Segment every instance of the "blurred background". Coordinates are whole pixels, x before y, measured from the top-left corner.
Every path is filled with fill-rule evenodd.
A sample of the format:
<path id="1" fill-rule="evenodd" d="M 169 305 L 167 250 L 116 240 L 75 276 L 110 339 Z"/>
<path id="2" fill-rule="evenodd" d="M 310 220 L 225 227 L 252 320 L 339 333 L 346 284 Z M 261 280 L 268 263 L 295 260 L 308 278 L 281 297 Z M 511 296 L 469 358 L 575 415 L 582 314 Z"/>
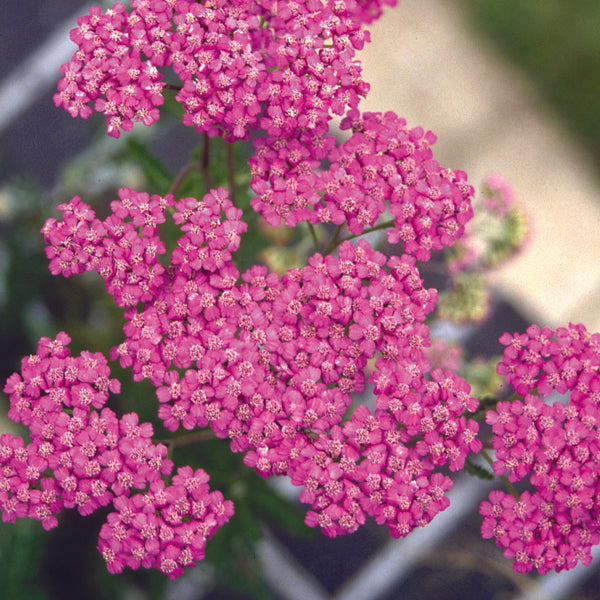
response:
<path id="1" fill-rule="evenodd" d="M 531 239 L 517 258 L 494 274 L 491 318 L 484 325 L 460 331 L 471 355 L 493 356 L 501 351 L 496 339 L 504 331 L 519 331 L 532 322 L 554 327 L 574 321 L 600 331 L 600 4 L 595 0 L 529 0 L 404 0 L 372 27 L 372 42 L 360 55 L 371 91 L 363 110 L 395 110 L 411 124 L 433 130 L 439 138 L 433 153 L 444 166 L 466 170 L 476 188 L 488 172 L 497 172 L 509 180 L 533 223 Z M 293 492 L 283 482 L 274 490 L 209 447 L 203 465 L 217 483 L 223 473 L 238 473 L 236 490 L 244 489 L 249 515 L 223 529 L 224 537 L 209 542 L 207 562 L 173 584 L 147 572 L 108 576 L 94 545 L 103 514 L 94 519 L 65 514 L 58 528 L 46 534 L 37 523 L 0 524 L 0 588 L 6 598 L 73 599 L 151 598 L 245 600 L 252 598 L 338 600 L 448 599 L 596 599 L 600 576 L 597 565 L 546 578 L 515 574 L 493 542 L 479 539 L 478 502 L 487 494 L 486 484 L 472 479 L 458 480 L 450 509 L 439 515 L 433 525 L 398 542 L 372 524 L 345 538 L 327 539 L 304 528 Z M 119 341 L 120 318 L 98 277 L 50 277 L 39 230 L 56 205 L 78 194 L 99 206 L 114 198 L 117 187 L 159 185 L 142 166 L 150 155 L 160 158 L 162 168 L 175 173 L 186 164 L 197 138 L 168 117 L 150 131 L 135 130 L 135 140 L 107 139 L 101 119 L 73 119 L 51 102 L 61 66 L 74 52 L 67 33 L 89 8 L 80 0 L 3 0 L 0 40 L 0 380 L 19 369 L 21 357 L 34 351 L 37 338 L 66 330 L 73 338 L 73 348 L 105 351 Z M 140 384 L 124 388 L 131 407 L 153 391 Z"/>

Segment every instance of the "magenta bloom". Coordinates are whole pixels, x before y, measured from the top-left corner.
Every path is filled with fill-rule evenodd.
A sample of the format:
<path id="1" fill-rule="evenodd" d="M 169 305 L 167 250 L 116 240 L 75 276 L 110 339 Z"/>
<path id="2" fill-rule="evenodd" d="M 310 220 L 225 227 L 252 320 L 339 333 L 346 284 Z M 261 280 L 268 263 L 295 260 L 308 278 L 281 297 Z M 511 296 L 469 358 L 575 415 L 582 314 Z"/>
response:
<path id="1" fill-rule="evenodd" d="M 307 130 L 325 133 L 331 118 L 357 106 L 360 97 L 365 96 L 369 86 L 360 78 L 360 67 L 354 53 L 363 47 L 370 35 L 360 27 L 378 16 L 382 2 L 376 1 L 348 6 L 331 1 L 320 3 L 304 2 L 275 6 L 271 0 L 232 2 L 220 0 L 209 6 L 190 1 L 134 0 L 129 13 L 119 1 L 103 14 L 99 7 L 92 7 L 89 14 L 78 19 L 78 27 L 71 31 L 71 40 L 79 47 L 71 59 L 61 67 L 62 76 L 53 101 L 74 117 L 89 118 L 93 109 L 105 115 L 108 135 L 119 138 L 121 131 L 130 131 L 136 121 L 150 125 L 158 120 L 165 85 L 158 67 L 170 66 L 182 83 L 176 98 L 184 107 L 183 123 L 211 136 L 219 135 L 229 141 L 247 138 L 251 130 L 264 129 L 272 135 L 290 137 Z"/>
<path id="2" fill-rule="evenodd" d="M 253 176 L 251 184 L 256 195 L 251 204 L 271 225 L 278 225 L 283 220 L 289 227 L 303 221 L 341 224 L 347 222 L 351 233 L 360 234 L 365 228 L 373 226 L 387 209 L 395 219 L 388 231 L 389 243 L 403 242 L 404 251 L 420 260 L 429 260 L 432 251 L 451 245 L 464 233 L 464 226 L 472 216 L 471 200 L 473 192 L 465 173 L 442 168 L 433 158 L 431 147 L 436 140 L 435 135 L 420 128 L 408 129 L 405 120 L 392 113 L 361 113 L 353 109 L 343 119 L 342 128 L 351 130 L 352 136 L 337 148 L 333 136 L 323 138 L 322 133 L 305 132 L 298 138 L 282 144 L 278 134 L 255 139 L 256 154 L 249 161 Z"/>
<path id="3" fill-rule="evenodd" d="M 600 491 L 600 482 L 593 458 L 599 452 L 598 429 L 600 422 L 598 395 L 600 356 L 600 335 L 588 333 L 584 325 L 570 325 L 555 331 L 530 326 L 525 334 L 504 335 L 499 339 L 506 347 L 502 361 L 498 364 L 498 371 L 524 399 L 498 403 L 496 410 L 486 413 L 486 421 L 492 426 L 495 455 L 494 472 L 499 475 L 505 474 L 512 483 L 528 477 L 534 489 L 523 493 L 518 500 L 501 492 L 491 492 L 489 502 L 483 502 L 479 511 L 483 515 L 482 536 L 488 538 L 494 537 L 507 557 L 514 560 L 513 568 L 521 573 L 535 569 L 542 573 L 572 569 L 579 561 L 589 565 L 592 546 L 600 543 L 599 512 L 596 500 Z M 567 393 L 566 404 L 558 401 L 551 405 L 539 398 L 549 396 L 552 392 Z"/>
<path id="4" fill-rule="evenodd" d="M 64 508 L 75 508 L 83 515 L 89 515 L 100 507 L 113 505 L 118 512 L 110 514 L 100 533 L 99 548 L 111 573 L 118 573 L 125 567 L 155 567 L 171 577 L 179 576 L 184 568 L 203 558 L 206 540 L 233 515 L 233 505 L 219 494 L 209 490 L 207 473 L 183 468 L 173 478 L 173 485 L 166 487 L 161 477 L 170 475 L 174 464 L 166 457 L 167 447 L 152 442 L 153 429 L 149 423 L 141 423 L 134 412 L 119 419 L 109 408 L 102 408 L 110 391 L 119 392 L 118 380 L 111 379 L 106 360 L 101 354 L 85 352 L 79 357 L 70 357 L 68 347 L 69 337 L 61 332 L 56 339 L 41 338 L 36 354 L 24 359 L 21 375 L 13 374 L 3 390 L 10 395 L 11 419 L 28 425 L 31 441 L 26 446 L 21 438 L 6 434 L 0 435 L 0 505 L 4 522 L 26 517 L 40 521 L 47 531 L 58 524 L 57 515 Z M 180 524 L 174 530 L 168 523 Z"/>

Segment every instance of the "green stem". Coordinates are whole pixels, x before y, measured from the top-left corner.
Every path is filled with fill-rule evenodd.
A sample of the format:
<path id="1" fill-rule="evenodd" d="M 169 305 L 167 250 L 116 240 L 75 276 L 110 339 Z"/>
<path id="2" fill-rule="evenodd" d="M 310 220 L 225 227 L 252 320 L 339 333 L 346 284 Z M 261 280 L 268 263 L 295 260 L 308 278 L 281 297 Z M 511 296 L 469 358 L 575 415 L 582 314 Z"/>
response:
<path id="1" fill-rule="evenodd" d="M 208 135 L 204 133 L 203 138 L 203 150 L 201 160 L 201 170 L 205 181 L 207 194 L 212 187 L 214 187 L 213 184 L 212 174 L 210 169 L 211 157 L 211 150 L 210 139 Z"/>
<path id="2" fill-rule="evenodd" d="M 489 465 L 493 467 L 493 460 L 485 449 L 482 449 L 480 453 L 483 458 L 487 461 Z"/>
<path id="3" fill-rule="evenodd" d="M 324 255 L 328 255 L 342 242 L 338 242 L 339 238 L 343 225 L 339 225 L 336 230 L 333 237 L 327 247 L 324 253 Z"/>
<path id="4" fill-rule="evenodd" d="M 175 195 L 185 179 L 192 171 L 198 171 L 202 170 L 202 166 L 199 162 L 195 162 L 189 164 L 182 168 L 176 177 L 168 192 L 170 194 Z"/>
<path id="5" fill-rule="evenodd" d="M 349 236 L 340 241 L 338 245 L 345 241 L 349 241 L 357 238 L 369 233 L 380 230 L 389 228 L 394 225 L 395 219 L 392 219 L 379 224 L 371 228 L 364 230 L 362 233 Z"/>
<path id="6" fill-rule="evenodd" d="M 166 440 L 160 442 L 167 446 L 168 452 L 167 457 L 171 459 L 174 451 L 178 447 L 211 440 L 216 439 L 213 431 L 209 429 L 202 430 Z"/>
<path id="7" fill-rule="evenodd" d="M 509 493 L 518 501 L 520 497 L 518 493 L 512 484 L 505 475 L 501 475 L 500 478 L 505 485 Z M 482 449 L 480 454 L 493 469 L 493 460 L 485 449 Z"/>
<path id="8" fill-rule="evenodd" d="M 203 145 L 202 154 L 200 160 L 192 163 L 190 163 L 181 169 L 170 188 L 168 193 L 175 195 L 188 175 L 194 171 L 199 171 L 202 175 L 204 179 L 207 193 L 213 186 L 212 183 L 212 175 L 210 169 L 210 138 L 205 133 L 203 136 Z"/>
<path id="9" fill-rule="evenodd" d="M 311 223 L 307 223 L 308 227 L 313 243 L 316 252 L 320 251 L 319 250 L 319 245 L 317 237 L 315 228 L 314 227 Z"/>
<path id="10" fill-rule="evenodd" d="M 395 220 L 391 218 L 391 220 L 381 223 L 371 228 L 366 229 L 361 233 L 348 236 L 340 240 L 339 238 L 341 231 L 342 225 L 338 226 L 334 235 L 330 243 L 325 251 L 325 255 L 330 254 L 336 248 L 341 244 L 346 241 L 350 241 L 357 238 L 369 233 L 380 230 L 386 229 L 394 225 Z"/>
<path id="11" fill-rule="evenodd" d="M 164 87 L 165 90 L 171 90 L 179 92 L 182 88 L 182 86 L 167 83 Z"/>
<path id="12" fill-rule="evenodd" d="M 234 148 L 233 143 L 225 143 L 226 155 L 226 161 L 227 171 L 229 186 L 229 198 L 234 205 L 236 205 L 237 194 L 236 190 L 235 173 L 235 163 Z"/>

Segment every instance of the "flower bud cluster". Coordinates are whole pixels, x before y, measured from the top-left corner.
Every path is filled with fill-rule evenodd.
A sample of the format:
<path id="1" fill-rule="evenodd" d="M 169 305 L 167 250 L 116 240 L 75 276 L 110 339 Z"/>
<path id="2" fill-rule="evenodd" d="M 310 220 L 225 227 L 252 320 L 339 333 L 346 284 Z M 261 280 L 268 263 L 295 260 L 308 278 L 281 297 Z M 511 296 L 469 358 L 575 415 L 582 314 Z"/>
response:
<path id="1" fill-rule="evenodd" d="M 478 214 L 467 226 L 466 233 L 457 245 L 457 255 L 447 266 L 454 275 L 465 271 L 497 267 L 519 252 L 527 242 L 529 230 L 529 216 L 525 214 L 510 184 L 496 173 L 490 173 L 484 178 L 482 191 L 477 199 L 474 207 Z"/>
<path id="2" fill-rule="evenodd" d="M 494 472 L 516 482 L 528 477 L 534 491 L 525 491 L 517 498 L 498 491 L 490 493 L 489 502 L 482 503 L 480 511 L 483 516 L 482 535 L 486 538 L 495 537 L 497 544 L 505 549 L 505 556 L 514 560 L 514 570 L 525 572 L 535 568 L 542 573 L 572 568 L 580 561 L 587 565 L 591 560 L 591 546 L 600 543 L 600 480 L 599 476 L 600 428 L 600 334 L 589 334 L 584 326 L 571 324 L 555 331 L 531 325 L 524 334 L 502 335 L 501 342 L 507 347 L 497 370 L 523 399 L 498 403 L 496 410 L 486 413 L 486 421 L 492 426 L 495 455 Z M 541 399 L 553 393 L 569 394 L 565 404 L 559 401 L 549 404 Z"/>
<path id="3" fill-rule="evenodd" d="M 202 558 L 204 543 L 232 513 L 232 503 L 224 502 L 219 492 L 209 492 L 207 483 L 208 477 L 202 470 L 192 475 L 182 468 L 167 487 L 161 478 L 170 474 L 173 464 L 166 456 L 167 446 L 152 443 L 153 427 L 148 423 L 140 424 L 135 412 L 119 418 L 111 409 L 104 407 L 110 393 L 120 392 L 119 381 L 112 379 L 105 357 L 99 353 L 83 352 L 79 357 L 72 357 L 67 346 L 71 338 L 61 332 L 55 340 L 41 338 L 36 354 L 23 359 L 21 373 L 15 373 L 8 380 L 3 391 L 10 395 L 9 418 L 28 427 L 30 443 L 9 433 L 0 435 L 0 502 L 3 522 L 14 522 L 16 518 L 28 517 L 40 521 L 47 531 L 58 524 L 56 516 L 63 508 L 76 508 L 80 514 L 87 515 L 112 503 L 119 513 L 111 513 L 101 535 L 100 548 L 112 572 L 121 571 L 124 564 L 156 567 L 171 576 L 178 574 L 182 567 Z M 116 524 L 117 516 L 134 531 L 121 531 Z M 162 518 L 168 523 L 158 528 Z M 171 527 L 171 536 L 165 533 Z M 185 527 L 180 526 L 185 517 Z"/>
<path id="4" fill-rule="evenodd" d="M 496 173 L 490 173 L 484 179 L 481 193 L 476 197 L 473 204 L 474 218 L 467 223 L 464 234 L 446 255 L 446 269 L 450 279 L 446 290 L 441 293 L 438 308 L 439 318 L 451 320 L 458 323 L 479 323 L 489 316 L 491 305 L 490 287 L 487 275 L 491 270 L 505 263 L 526 246 L 529 230 L 529 219 L 515 197 L 515 193 L 509 183 Z"/>

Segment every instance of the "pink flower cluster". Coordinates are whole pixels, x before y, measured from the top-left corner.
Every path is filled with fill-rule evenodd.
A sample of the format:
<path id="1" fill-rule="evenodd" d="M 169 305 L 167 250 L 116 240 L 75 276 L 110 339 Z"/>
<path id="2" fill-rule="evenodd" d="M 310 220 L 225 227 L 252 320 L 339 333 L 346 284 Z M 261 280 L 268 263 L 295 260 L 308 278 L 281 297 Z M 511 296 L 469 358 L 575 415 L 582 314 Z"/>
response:
<path id="1" fill-rule="evenodd" d="M 465 381 L 448 372 L 430 371 L 425 355 L 430 333 L 423 320 L 435 307 L 436 292 L 424 289 L 413 256 L 387 258 L 364 242 L 341 244 L 337 257 L 315 254 L 304 269 L 294 269 L 281 277 L 257 265 L 241 276 L 230 260 L 244 225 L 223 190 L 213 191 L 200 201 L 188 197 L 177 202 L 121 189 L 121 202 L 112 202 L 113 213 L 101 224 L 78 197 L 62 207 L 64 221 L 49 220 L 43 229 L 51 259 L 66 275 L 94 264 L 121 305 L 132 305 L 126 312 L 125 341 L 110 355 L 132 369 L 135 379 L 149 378 L 156 387 L 160 417 L 170 431 L 210 426 L 219 438 L 230 438 L 232 451 L 245 453 L 245 462 L 263 475 L 288 474 L 294 484 L 305 487 L 300 499 L 311 506 L 307 522 L 320 525 L 329 536 L 354 531 L 370 514 L 400 536 L 429 521 L 449 503 L 443 493 L 453 485 L 449 477 L 438 470 L 445 464 L 452 470 L 462 469 L 467 453 L 480 450 L 476 423 L 463 415 L 478 405 Z M 175 209 L 174 219 L 184 233 L 171 254 L 171 265 L 150 285 L 145 277 L 130 285 L 131 274 L 143 272 L 144 259 L 154 269 L 156 255 L 128 251 L 128 224 L 138 222 L 140 247 L 155 236 L 155 225 L 143 225 L 151 212 L 154 222 L 164 221 L 164 207 L 172 203 Z M 375 414 L 360 406 L 344 425 L 343 418 L 352 403 L 352 394 L 365 390 L 367 368 L 378 400 Z M 128 295 L 137 302 L 123 302 L 123 288 L 134 284 Z M 116 279 L 115 259 L 106 249 L 118 251 L 119 275 Z M 88 235 L 89 231 L 103 232 L 103 238 Z M 120 228 L 115 221 L 126 219 Z M 86 257 L 80 266 L 77 256 Z"/>
<path id="2" fill-rule="evenodd" d="M 486 421 L 492 426 L 495 455 L 494 472 L 516 482 L 528 477 L 534 489 L 522 493 L 518 499 L 499 491 L 491 492 L 489 502 L 482 503 L 480 511 L 483 516 L 482 534 L 484 538 L 494 537 L 508 558 L 514 559 L 514 569 L 523 572 L 535 568 L 541 573 L 573 568 L 579 561 L 589 565 L 591 547 L 600 543 L 600 480 L 599 476 L 600 436 L 600 334 L 590 334 L 582 324 L 551 330 L 531 325 L 524 334 L 502 335 L 501 341 L 506 347 L 502 361 L 498 364 L 498 371 L 523 399 L 498 403 L 496 410 L 486 413 Z M 566 405 L 559 401 L 549 404 L 540 399 L 553 393 L 568 394 Z"/>
<path id="3" fill-rule="evenodd" d="M 104 558 L 111 573 L 120 573 L 126 565 L 132 569 L 145 568 L 156 568 L 172 579 L 179 577 L 185 568 L 195 566 L 197 561 L 204 559 L 206 542 L 220 526 L 227 522 L 233 514 L 233 502 L 224 499 L 220 491 L 210 491 L 208 484 L 209 476 L 201 469 L 194 471 L 189 467 L 179 467 L 168 487 L 161 478 L 151 482 L 146 493 L 129 496 L 121 495 L 114 500 L 114 507 L 117 512 L 110 513 L 101 529 L 98 547 Z"/>
<path id="4" fill-rule="evenodd" d="M 50 217 L 42 229 L 47 244 L 46 253 L 50 261 L 50 269 L 53 274 L 62 274 L 66 276 L 95 269 L 105 280 L 108 292 L 113 295 L 119 306 L 135 306 L 141 301 L 149 301 L 156 297 L 157 290 L 165 286 L 168 280 L 164 268 L 158 261 L 158 256 L 165 253 L 165 246 L 159 236 L 159 225 L 165 222 L 165 208 L 175 206 L 178 210 L 174 217 L 177 223 L 185 222 L 181 229 L 187 233 L 178 240 L 178 248 L 173 254 L 173 263 L 182 265 L 183 270 L 201 269 L 212 272 L 231 264 L 231 253 L 239 247 L 240 235 L 248 226 L 240 220 L 242 211 L 235 208 L 227 198 L 227 192 L 221 188 L 205 196 L 201 203 L 191 197 L 175 203 L 171 195 L 162 198 L 124 188 L 119 191 L 120 200 L 111 203 L 112 214 L 103 221 L 95 218 L 95 213 L 77 197 L 56 207 L 63 212 L 62 222 Z M 220 216 L 223 209 L 227 220 L 222 224 Z M 205 241 L 206 245 L 198 249 Z"/>
<path id="5" fill-rule="evenodd" d="M 71 30 L 71 39 L 79 48 L 70 61 L 61 66 L 62 77 L 53 100 L 56 106 L 62 106 L 74 117 L 88 118 L 93 112 L 90 104 L 94 101 L 94 109 L 104 114 L 106 118 L 108 135 L 119 138 L 121 130 L 130 131 L 137 120 L 149 126 L 159 119 L 158 107 L 164 103 L 162 93 L 165 85 L 157 68 L 165 63 L 166 53 L 165 34 L 165 13 L 141 10 L 130 15 L 119 1 L 103 15 L 101 7 L 91 7 L 89 15 L 78 19 L 78 28 Z M 149 5 L 148 1 L 133 1 L 137 5 Z M 152 2 L 167 7 L 167 2 Z"/>
<path id="6" fill-rule="evenodd" d="M 260 130 L 250 161 L 253 208 L 271 225 L 324 224 L 347 225 L 351 235 L 330 255 L 313 254 L 306 265 L 278 275 L 257 264 L 241 275 L 233 261 L 247 226 L 222 187 L 199 199 L 163 197 L 122 188 L 103 221 L 78 196 L 58 207 L 63 218 L 47 220 L 42 230 L 52 273 L 66 276 L 96 270 L 125 316 L 124 339 L 110 354 L 139 381 L 147 378 L 156 389 L 159 419 L 170 432 L 209 427 L 262 476 L 285 475 L 302 490 L 299 499 L 310 507 L 305 521 L 330 536 L 354 532 L 370 516 L 399 538 L 426 524 L 449 505 L 450 472 L 462 469 L 469 453 L 481 451 L 477 422 L 468 416 L 479 408 L 467 382 L 449 370 L 432 367 L 427 318 L 437 305 L 437 291 L 425 288 L 416 265 L 463 236 L 472 212 L 473 190 L 464 172 L 444 168 L 432 157 L 433 133 L 411 128 L 396 113 L 359 113 L 359 99 L 369 91 L 355 56 L 370 36 L 362 28 L 396 0 L 207 0 L 132 0 L 130 11 L 119 1 L 105 12 L 94 6 L 70 34 L 79 49 L 63 67 L 55 102 L 74 116 L 89 117 L 93 109 L 105 115 L 108 135 L 116 137 L 139 121 L 149 125 L 158 120 L 165 88 L 176 89 L 185 124 L 202 133 L 234 142 Z M 5 385 L 11 401 L 10 418 L 29 427 L 31 443 L 5 433 L 0 439 L 2 519 L 30 516 L 50 529 L 63 506 L 88 515 L 101 506 L 114 506 L 100 532 L 99 549 L 113 574 L 127 568 L 155 568 L 173 578 L 204 557 L 205 542 L 233 514 L 233 504 L 208 486 L 208 474 L 181 466 L 173 476 L 165 445 L 152 443 L 152 425 L 139 423 L 135 413 L 119 417 L 105 405 L 109 393 L 120 391 L 102 355 L 87 353 L 71 358 L 66 333 L 54 340 L 42 339 L 37 351 Z M 496 491 L 481 505 L 483 537 L 494 537 L 518 570 L 566 568 L 589 560 L 591 545 L 600 542 L 597 466 L 600 340 L 578 325 L 554 331 L 532 327 L 524 334 L 500 338 L 507 347 L 498 370 L 524 399 L 500 403 L 485 416 L 494 433 L 495 473 L 515 483 L 528 476 L 534 490 L 517 498 Z M 386 257 L 358 237 L 369 228 L 386 226 L 389 243 L 403 243 L 398 256 Z M 489 210 L 504 218 L 511 201 L 501 180 L 489 180 Z M 178 229 L 173 250 L 164 246 L 167 211 Z M 327 134 L 334 114 L 349 135 L 344 143 Z M 571 393 L 568 404 L 547 404 L 541 399 L 552 392 Z M 368 389 L 376 397 L 373 411 L 355 400 Z M 169 66 L 177 83 L 163 82 Z M 477 256 L 468 254 L 461 269 Z"/>
<path id="7" fill-rule="evenodd" d="M 403 242 L 404 252 L 414 255 L 418 260 L 429 260 L 431 252 L 453 244 L 464 232 L 464 227 L 473 214 L 471 204 L 473 190 L 464 172 L 442 168 L 433 158 L 431 146 L 436 140 L 435 135 L 420 128 L 408 129 L 406 121 L 392 112 L 359 114 L 358 110 L 350 110 L 341 123 L 342 129 L 352 129 L 352 136 L 338 147 L 333 136 L 323 138 L 320 133 L 306 132 L 298 138 L 288 140 L 283 136 L 269 136 L 255 139 L 256 153 L 249 161 L 252 174 L 251 186 L 256 195 L 251 204 L 272 225 L 277 226 L 283 219 L 288 226 L 295 226 L 298 222 L 347 224 L 351 233 L 358 235 L 371 226 L 388 210 L 394 219 L 387 233 L 389 243 Z"/>
<path id="8" fill-rule="evenodd" d="M 80 18 L 70 37 L 79 47 L 69 62 L 63 65 L 54 104 L 64 107 L 72 116 L 89 117 L 93 108 L 106 116 L 108 135 L 119 137 L 121 130 L 129 131 L 137 120 L 149 125 L 157 120 L 165 86 L 158 68 L 170 65 L 180 81 L 177 99 L 184 107 L 184 123 L 209 136 L 220 135 L 230 141 L 246 137 L 250 130 L 260 127 L 273 135 L 294 135 L 297 130 L 318 130 L 322 135 L 332 114 L 342 115 L 350 107 L 356 107 L 360 96 L 367 94 L 368 86 L 360 77 L 360 67 L 354 55 L 370 37 L 361 28 L 361 22 L 370 22 L 378 15 L 382 4 L 395 4 L 395 0 L 359 2 L 338 0 L 289 2 L 270 0 L 232 2 L 220 0 L 204 3 L 181 0 L 132 0 L 130 13 L 120 1 L 103 14 L 100 7 L 92 7 L 89 15 Z"/>
<path id="9" fill-rule="evenodd" d="M 183 568 L 202 558 L 204 543 L 232 513 L 232 503 L 224 501 L 220 492 L 210 492 L 206 484 L 208 477 L 202 470 L 192 475 L 189 469 L 179 469 L 170 486 L 165 486 L 161 478 L 170 474 L 173 464 L 166 456 L 167 446 L 152 443 L 153 428 L 149 423 L 139 424 L 135 412 L 118 418 L 112 410 L 104 407 L 110 392 L 117 393 L 120 388 L 118 381 L 111 378 L 105 356 L 86 352 L 73 358 L 67 346 L 71 338 L 61 332 L 55 340 L 41 338 L 36 354 L 22 360 L 21 374 L 15 373 L 7 381 L 4 392 L 10 395 L 9 418 L 28 427 L 31 441 L 26 445 L 23 439 L 7 433 L 0 436 L 0 501 L 3 522 L 14 522 L 16 518 L 28 517 L 40 521 L 46 530 L 57 526 L 56 515 L 64 508 L 75 508 L 83 515 L 89 515 L 97 509 L 112 503 L 119 512 L 110 514 L 101 536 L 100 547 L 111 571 L 119 572 L 124 564 L 156 567 L 170 576 L 176 576 Z M 127 506 L 137 506 L 136 517 L 128 521 L 126 515 L 132 514 Z M 118 519 L 130 527 L 126 532 L 117 523 Z"/>

